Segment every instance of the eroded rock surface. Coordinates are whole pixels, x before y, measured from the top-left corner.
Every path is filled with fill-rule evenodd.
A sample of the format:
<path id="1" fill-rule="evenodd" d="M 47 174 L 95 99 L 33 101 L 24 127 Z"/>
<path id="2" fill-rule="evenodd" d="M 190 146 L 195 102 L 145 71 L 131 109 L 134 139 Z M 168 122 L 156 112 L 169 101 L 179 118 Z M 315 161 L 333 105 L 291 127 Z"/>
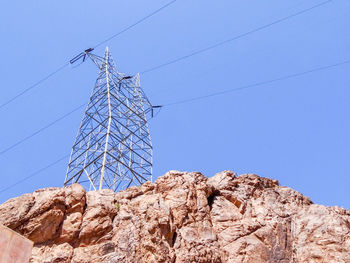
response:
<path id="1" fill-rule="evenodd" d="M 47 188 L 9 200 L 0 206 L 0 223 L 31 239 L 35 244 L 32 254 L 31 262 L 56 263 L 62 262 L 85 263 L 113 262 L 124 263 L 152 262 L 247 263 L 300 263 L 316 262 L 350 263 L 350 212 L 341 208 L 316 205 L 308 198 L 289 188 L 280 186 L 277 181 L 249 174 L 236 177 L 232 171 L 225 171 L 207 179 L 202 174 L 171 171 L 152 183 L 148 182 L 140 187 L 133 187 L 118 193 L 107 190 L 87 192 L 78 184 L 65 188 Z"/>

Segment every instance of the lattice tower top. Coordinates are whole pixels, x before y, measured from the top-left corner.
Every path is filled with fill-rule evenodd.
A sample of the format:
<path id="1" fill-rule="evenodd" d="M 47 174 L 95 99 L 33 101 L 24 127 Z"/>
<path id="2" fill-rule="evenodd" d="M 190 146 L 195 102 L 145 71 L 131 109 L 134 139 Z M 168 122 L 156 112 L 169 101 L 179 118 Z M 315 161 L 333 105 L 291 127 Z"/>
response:
<path id="1" fill-rule="evenodd" d="M 111 55 L 107 46 L 104 57 L 86 53 L 99 68 L 98 76 L 74 143 L 72 149 L 64 184 L 80 183 L 90 190 L 98 190 L 106 188 L 116 191 L 122 190 L 133 185 L 139 185 L 147 181 L 152 181 L 152 146 L 147 119 L 153 114 L 153 108 L 140 86 L 139 74 L 128 76 L 117 71 Z"/>

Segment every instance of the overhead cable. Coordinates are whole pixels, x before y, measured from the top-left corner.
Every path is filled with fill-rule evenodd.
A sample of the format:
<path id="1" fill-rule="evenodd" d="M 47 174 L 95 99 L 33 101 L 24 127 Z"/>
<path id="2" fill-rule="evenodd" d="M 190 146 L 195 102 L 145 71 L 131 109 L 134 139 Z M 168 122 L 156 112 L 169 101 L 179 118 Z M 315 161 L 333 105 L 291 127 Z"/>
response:
<path id="1" fill-rule="evenodd" d="M 7 191 L 12 188 L 19 184 L 20 184 L 33 177 L 48 169 L 57 164 L 65 159 L 69 157 L 69 154 L 68 154 L 64 156 L 46 166 L 34 172 L 20 180 L 12 184 L 7 187 L 6 187 L 1 190 L 0 189 L 0 194 L 6 191 Z"/>
<path id="2" fill-rule="evenodd" d="M 268 28 L 274 25 L 278 24 L 295 17 L 303 14 L 332 2 L 334 0 L 329 0 L 325 1 L 308 8 L 284 17 L 249 31 L 220 42 L 198 50 L 178 58 L 169 61 L 160 65 L 152 67 L 141 72 L 141 74 L 145 74 L 159 69 L 178 62 L 189 58 L 196 55 L 203 53 L 221 46 L 231 42 L 242 38 L 252 34 Z"/>
<path id="3" fill-rule="evenodd" d="M 298 77 L 316 72 L 329 69 L 332 68 L 341 66 L 346 64 L 350 64 L 350 60 L 345 61 L 329 65 L 319 67 L 304 71 L 284 76 L 260 82 L 259 82 L 244 86 L 225 90 L 213 93 L 206 95 L 195 97 L 178 101 L 173 102 L 166 104 L 163 105 L 163 107 L 167 106 L 171 106 L 195 101 L 204 99 L 229 93 L 236 91 L 247 89 L 259 86 L 270 84 L 275 82 Z"/>
<path id="4" fill-rule="evenodd" d="M 0 105 L 0 109 L 4 107 L 15 100 L 20 97 L 26 93 L 39 85 L 54 75 L 61 71 L 71 63 L 65 63 L 65 64 L 61 66 L 54 71 L 38 81 L 32 85 L 22 91 L 13 97 L 9 99 L 1 104 Z"/>
<path id="5" fill-rule="evenodd" d="M 160 108 L 157 112 L 153 117 L 155 118 L 159 113 L 162 108 L 175 105 L 187 103 L 208 98 L 225 94 L 241 90 L 252 88 L 269 84 L 280 81 L 299 77 L 313 73 L 345 65 L 350 64 L 350 60 L 345 60 L 337 63 L 319 67 L 314 68 L 304 71 L 272 79 L 251 84 L 235 88 L 225 90 L 205 95 L 191 98 L 177 101 L 161 105 L 155 106 L 153 108 Z M 35 132 L 27 136 L 21 140 L 8 147 L 0 152 L 0 156 L 1 155 L 7 152 L 22 143 L 40 133 L 72 114 L 87 104 L 84 103 L 71 111 L 45 126 L 39 129 Z"/>
<path id="6" fill-rule="evenodd" d="M 127 27 L 121 31 L 111 36 L 95 45 L 94 48 L 87 49 L 77 55 L 72 59 L 68 62 L 58 68 L 54 71 L 27 88 L 22 91 L 13 97 L 9 99 L 1 104 L 0 105 L 0 109 L 22 96 L 26 93 L 39 85 L 48 79 L 64 69 L 65 67 L 69 66 L 73 62 L 77 61 L 76 58 L 81 59 L 79 58 L 83 58 L 85 61 L 85 56 L 84 56 L 90 49 L 92 50 L 118 36 L 134 27 L 144 21 L 158 13 L 164 9 L 177 1 L 178 0 L 172 0 L 163 6 L 142 18 L 133 24 Z"/>
<path id="7" fill-rule="evenodd" d="M 2 155 L 12 149 L 26 141 L 31 138 L 47 129 L 55 124 L 60 121 L 64 119 L 73 113 L 77 111 L 86 105 L 86 103 L 85 103 L 81 105 L 69 112 L 57 119 L 50 123 L 46 125 L 29 135 L 25 137 L 17 142 L 6 148 L 1 151 L 0 150 L 0 155 Z"/>
<path id="8" fill-rule="evenodd" d="M 176 2 L 178 0 L 174 0 L 172 1 L 171 1 L 166 4 L 158 9 L 154 11 L 148 15 L 142 18 L 133 24 L 129 26 L 117 33 L 100 42 L 93 47 L 94 49 L 104 44 L 114 38 L 120 35 L 130 29 L 141 23 L 151 17 L 158 13 L 169 6 Z"/>
<path id="9" fill-rule="evenodd" d="M 325 70 L 343 65 L 350 64 L 350 60 L 345 61 L 325 66 L 315 68 L 305 71 L 293 74 L 288 75 L 283 77 L 273 79 L 249 85 L 214 93 L 198 97 L 183 100 L 171 103 L 165 104 L 162 106 L 169 106 L 186 103 L 207 98 L 224 94 L 235 91 L 246 89 L 271 83 L 283 80 L 297 77 L 319 71 Z M 53 166 L 66 158 L 68 158 L 69 154 L 62 157 L 37 171 L 9 186 L 1 190 L 0 189 L 0 194 L 6 191 L 36 175 Z M 68 113 L 67 116 L 73 112 Z M 82 107 L 82 105 L 78 107 Z"/>

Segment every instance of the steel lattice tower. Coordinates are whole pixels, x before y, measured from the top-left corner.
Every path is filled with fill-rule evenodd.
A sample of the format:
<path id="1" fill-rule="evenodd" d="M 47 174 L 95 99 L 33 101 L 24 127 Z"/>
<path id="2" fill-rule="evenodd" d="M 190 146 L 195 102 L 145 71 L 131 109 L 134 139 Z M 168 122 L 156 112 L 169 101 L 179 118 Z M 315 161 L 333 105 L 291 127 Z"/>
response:
<path id="1" fill-rule="evenodd" d="M 107 46 L 104 58 L 92 54 L 86 53 L 99 68 L 99 74 L 88 104 L 72 149 L 64 184 L 80 183 L 90 190 L 99 190 L 106 188 L 118 191 L 133 185 L 139 185 L 147 181 L 152 181 L 152 145 L 147 120 L 149 113 L 153 113 L 153 108 L 140 86 L 139 74 L 132 76 L 127 76 L 117 71 L 111 55 Z"/>

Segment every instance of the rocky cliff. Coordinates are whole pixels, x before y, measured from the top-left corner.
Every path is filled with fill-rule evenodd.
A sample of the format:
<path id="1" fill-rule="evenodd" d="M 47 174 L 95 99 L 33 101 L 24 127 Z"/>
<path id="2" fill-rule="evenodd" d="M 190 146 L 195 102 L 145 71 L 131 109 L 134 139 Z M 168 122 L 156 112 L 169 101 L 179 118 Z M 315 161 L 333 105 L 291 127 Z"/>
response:
<path id="1" fill-rule="evenodd" d="M 101 262 L 135 263 L 140 262 L 196 262 L 201 263 L 214 262 L 251 263 L 278 262 L 283 263 L 306 262 L 350 262 L 350 212 L 344 209 L 313 204 L 310 199 L 287 187 L 279 186 L 277 181 L 249 174 L 237 177 L 230 171 L 220 173 L 209 179 L 198 173 L 187 173 L 172 171 L 157 179 L 155 183 L 148 182 L 138 188 L 134 187 L 118 193 L 108 190 L 87 192 L 78 184 L 65 188 L 47 188 L 9 200 L 0 206 L 0 223 L 31 239 L 35 244 L 32 254 L 31 262 L 72 262 L 76 263 Z"/>

